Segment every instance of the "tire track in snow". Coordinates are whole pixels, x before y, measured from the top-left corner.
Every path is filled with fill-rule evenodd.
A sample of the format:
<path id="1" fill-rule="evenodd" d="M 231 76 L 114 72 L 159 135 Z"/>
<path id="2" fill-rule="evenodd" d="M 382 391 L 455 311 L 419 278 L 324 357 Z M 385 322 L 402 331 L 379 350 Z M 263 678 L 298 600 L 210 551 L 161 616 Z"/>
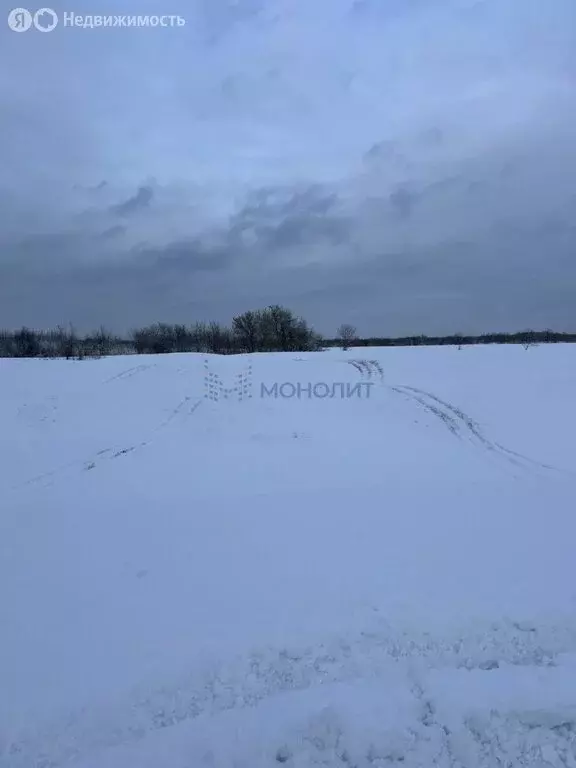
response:
<path id="1" fill-rule="evenodd" d="M 522 461 L 534 467 L 554 471 L 562 471 L 551 465 L 534 460 L 523 454 L 516 452 L 488 439 L 482 431 L 478 423 L 460 409 L 430 393 L 413 387 L 401 386 L 398 389 L 404 392 L 413 393 L 418 397 L 422 397 L 429 401 L 436 403 L 446 412 L 453 415 L 456 421 L 464 427 L 476 441 L 488 450 L 503 454 L 513 463 L 519 466 L 523 466 Z"/>
<path id="2" fill-rule="evenodd" d="M 377 376 L 383 384 L 384 378 L 384 373 L 380 363 L 376 360 L 353 359 L 353 360 L 346 361 L 349 365 L 353 366 L 360 374 L 362 378 L 370 380 L 375 376 Z"/>
<path id="3" fill-rule="evenodd" d="M 132 367 L 111 377 L 103 382 L 105 385 L 114 381 L 130 378 L 146 370 L 156 367 L 156 364 L 140 364 L 140 365 Z"/>
<path id="4" fill-rule="evenodd" d="M 454 435 L 461 440 L 462 436 L 458 422 L 452 416 L 436 406 L 431 404 L 421 397 L 415 395 L 409 396 L 407 398 L 418 403 L 427 411 L 439 419 L 450 431 Z M 400 394 L 405 394 L 403 388 L 391 386 L 390 389 L 394 392 Z"/>
<path id="5" fill-rule="evenodd" d="M 39 474 L 14 486 L 9 490 L 14 491 L 45 481 L 50 481 L 69 470 L 78 470 L 91 471 L 97 468 L 101 462 L 119 458 L 151 445 L 154 441 L 154 436 L 169 425 L 177 416 L 181 415 L 185 406 L 193 399 L 187 395 L 169 414 L 167 418 L 155 427 L 151 432 L 149 438 L 129 446 L 112 448 L 108 447 L 100 450 L 85 460 L 74 460 L 54 469 Z M 203 401 L 200 397 L 190 408 L 185 415 L 190 416 L 194 414 Z"/>
<path id="6" fill-rule="evenodd" d="M 474 445 L 523 470 L 543 469 L 548 471 L 563 472 L 563 470 L 547 464 L 540 462 L 522 454 L 515 452 L 489 439 L 473 419 L 457 407 L 440 399 L 431 393 L 412 387 L 400 385 L 395 387 L 391 387 L 392 391 L 401 394 L 418 403 L 428 412 L 439 418 L 458 439 L 467 439 Z"/>
<path id="7" fill-rule="evenodd" d="M 431 393 L 418 388 L 406 385 L 388 385 L 389 390 L 417 403 L 427 412 L 439 420 L 457 439 L 466 439 L 476 446 L 524 470 L 539 469 L 566 474 L 567 471 L 546 463 L 540 462 L 489 439 L 484 433 L 478 423 L 461 409 Z M 364 379 L 371 380 L 376 377 L 383 383 L 384 377 L 384 372 L 379 362 L 375 360 L 352 360 L 347 362 L 358 370 Z"/>

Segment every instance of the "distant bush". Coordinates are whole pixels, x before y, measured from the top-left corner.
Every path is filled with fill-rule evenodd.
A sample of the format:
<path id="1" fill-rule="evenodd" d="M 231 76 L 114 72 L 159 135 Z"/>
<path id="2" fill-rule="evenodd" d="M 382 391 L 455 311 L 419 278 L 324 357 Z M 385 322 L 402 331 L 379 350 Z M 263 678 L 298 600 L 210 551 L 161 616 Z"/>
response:
<path id="1" fill-rule="evenodd" d="M 295 316 L 293 312 L 279 305 L 272 305 L 262 310 L 250 311 L 238 316 L 233 319 L 233 331 L 239 351 L 246 352 L 291 351 L 309 351 L 318 349 L 321 343 L 321 338 L 302 318 Z"/>
<path id="2" fill-rule="evenodd" d="M 42 331 L 34 331 L 25 327 L 15 332 L 4 330 L 0 332 L 0 357 L 41 358 L 54 358 L 81 359 L 92 357 L 96 358 L 111 354 L 127 353 L 126 343 L 103 329 L 83 337 L 77 334 L 72 326 L 67 330 L 61 327 L 54 330 Z"/>
<path id="3" fill-rule="evenodd" d="M 15 333 L 13 339 L 13 353 L 15 357 L 35 357 L 39 355 L 41 348 L 38 336 L 31 330 L 25 327 Z"/>
<path id="4" fill-rule="evenodd" d="M 337 337 L 343 351 L 347 350 L 352 346 L 353 346 L 357 338 L 357 332 L 355 326 L 348 324 L 342 324 L 337 331 Z"/>

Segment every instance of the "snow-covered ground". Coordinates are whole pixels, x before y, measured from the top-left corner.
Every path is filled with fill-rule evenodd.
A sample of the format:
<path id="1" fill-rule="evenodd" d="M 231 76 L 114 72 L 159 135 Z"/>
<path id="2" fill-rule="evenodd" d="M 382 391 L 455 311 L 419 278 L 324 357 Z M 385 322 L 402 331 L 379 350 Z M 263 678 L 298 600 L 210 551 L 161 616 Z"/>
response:
<path id="1" fill-rule="evenodd" d="M 80 361 L 0 360 L 0 768 L 162 768 L 298 766 L 533 766 L 576 767 L 576 346 L 550 345 L 526 350 L 516 347 L 333 350 L 314 354 L 265 354 L 224 358 L 189 354 Z M 301 397 L 266 396 L 276 383 L 286 395 L 301 385 Z M 320 394 L 334 386 L 335 397 L 307 397 L 308 383 Z"/>

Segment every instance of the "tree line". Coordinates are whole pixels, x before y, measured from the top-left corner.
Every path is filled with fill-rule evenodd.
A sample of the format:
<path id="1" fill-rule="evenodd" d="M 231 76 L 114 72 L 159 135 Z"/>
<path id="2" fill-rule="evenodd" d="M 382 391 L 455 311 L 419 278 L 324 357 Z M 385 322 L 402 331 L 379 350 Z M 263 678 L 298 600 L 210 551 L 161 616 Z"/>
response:
<path id="1" fill-rule="evenodd" d="M 510 333 L 499 332 L 476 335 L 467 335 L 459 333 L 443 336 L 428 336 L 423 334 L 403 337 L 357 337 L 350 326 L 342 326 L 336 339 L 325 340 L 324 346 L 361 347 L 422 346 L 441 346 L 448 345 L 461 347 L 465 346 L 489 344 L 519 344 L 525 347 L 530 347 L 538 344 L 557 343 L 576 343 L 576 333 L 564 332 L 556 332 L 549 329 L 541 331 L 526 330 Z M 342 328 L 346 329 L 343 333 Z"/>
<path id="2" fill-rule="evenodd" d="M 72 327 L 46 331 L 39 331 L 24 327 L 17 331 L 0 331 L 0 357 L 13 357 L 24 358 L 37 357 L 78 359 L 116 354 L 160 354 L 178 352 L 190 352 L 222 354 L 281 351 L 312 351 L 320 349 L 323 343 L 322 339 L 305 320 L 281 305 L 272 305 L 267 308 L 246 312 L 233 318 L 231 326 L 226 326 L 216 322 L 197 322 L 193 325 L 157 323 L 132 330 L 128 339 L 121 338 L 102 327 L 97 332 L 81 335 Z"/>
<path id="3" fill-rule="evenodd" d="M 118 354 L 161 354 L 179 352 L 226 354 L 283 351 L 287 352 L 312 351 L 337 346 L 345 350 L 351 347 L 455 345 L 459 347 L 478 344 L 523 344 L 526 348 L 541 343 L 576 342 L 576 333 L 561 333 L 550 330 L 540 331 L 527 330 L 514 333 L 496 333 L 477 335 L 456 334 L 444 336 L 417 335 L 402 337 L 360 337 L 352 324 L 342 324 L 334 338 L 323 338 L 305 320 L 281 305 L 272 305 L 262 309 L 248 311 L 233 318 L 231 326 L 213 322 L 197 322 L 193 325 L 157 323 L 132 330 L 128 338 L 121 338 L 102 327 L 97 331 L 81 336 L 73 327 L 44 331 L 34 330 L 24 327 L 16 331 L 0 331 L 0 357 L 31 358 L 63 358 L 72 359 L 95 358 Z"/>

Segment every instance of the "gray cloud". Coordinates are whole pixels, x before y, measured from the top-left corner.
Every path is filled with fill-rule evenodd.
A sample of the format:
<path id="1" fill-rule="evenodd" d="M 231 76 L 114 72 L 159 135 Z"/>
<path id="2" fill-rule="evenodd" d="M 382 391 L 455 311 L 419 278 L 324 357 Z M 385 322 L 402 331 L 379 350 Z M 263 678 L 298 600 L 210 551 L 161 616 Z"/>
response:
<path id="1" fill-rule="evenodd" d="M 326 332 L 349 320 L 366 333 L 442 332 L 542 327 L 575 328 L 576 242 L 576 5 L 570 0 L 538 4 L 514 0 L 361 0 L 295 0 L 241 0 L 232 6 L 223 0 L 178 2 L 169 10 L 188 19 L 183 29 L 57 29 L 51 34 L 0 32 L 0 96 L 3 106 L 0 137 L 0 325 L 75 323 L 82 328 L 107 324 L 122 329 L 153 320 L 229 319 L 235 311 L 279 301 L 289 304 Z M 117 0 L 115 14 L 161 13 L 153 0 Z M 94 13 L 87 0 L 79 0 L 75 13 Z"/>
<path id="2" fill-rule="evenodd" d="M 120 204 L 114 205 L 110 208 L 113 213 L 119 216 L 126 216 L 141 211 L 149 207 L 154 195 L 153 188 L 146 186 L 141 186 L 135 194 Z"/>
<path id="3" fill-rule="evenodd" d="M 104 231 L 97 236 L 103 239 L 108 239 L 117 237 L 126 233 L 126 227 L 119 225 L 115 225 L 117 226 L 112 226 L 108 228 Z"/>

